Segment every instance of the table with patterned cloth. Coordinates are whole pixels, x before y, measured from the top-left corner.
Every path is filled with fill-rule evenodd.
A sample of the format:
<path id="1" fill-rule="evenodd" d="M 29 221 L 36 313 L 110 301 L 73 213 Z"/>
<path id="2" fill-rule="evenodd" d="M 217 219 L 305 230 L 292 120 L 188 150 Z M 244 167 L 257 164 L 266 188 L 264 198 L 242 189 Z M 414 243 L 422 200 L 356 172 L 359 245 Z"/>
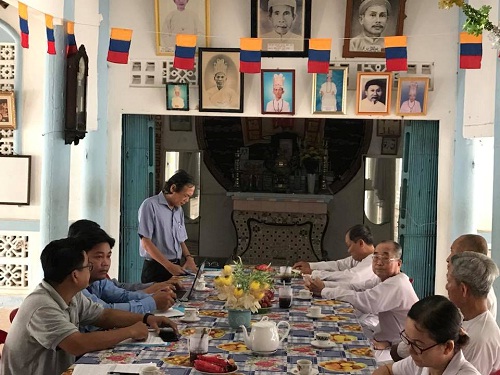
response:
<path id="1" fill-rule="evenodd" d="M 179 331 L 184 334 L 178 342 L 158 346 L 120 345 L 112 349 L 89 353 L 78 360 L 76 364 L 135 363 L 156 363 L 162 373 L 177 375 L 196 375 L 201 373 L 189 366 L 189 356 L 186 337 L 190 327 L 210 327 L 212 338 L 209 343 L 209 354 L 219 354 L 232 357 L 238 367 L 237 374 L 273 374 L 296 373 L 296 362 L 300 359 L 310 359 L 313 363 L 313 368 L 321 373 L 364 374 L 371 374 L 376 367 L 370 343 L 364 335 L 351 305 L 341 302 L 317 299 L 309 300 L 294 299 L 290 309 L 279 309 L 277 295 L 273 306 L 263 314 L 252 314 L 252 322 L 260 320 L 264 315 L 276 323 L 283 320 L 289 322 L 291 327 L 288 337 L 274 354 L 262 356 L 252 353 L 244 344 L 242 329 L 234 330 L 229 326 L 223 300 L 218 302 L 215 290 L 209 288 L 208 292 L 196 292 L 192 301 L 184 303 L 184 307 L 194 307 L 199 309 L 201 319 L 194 323 L 185 323 L 178 318 L 172 318 L 178 323 Z M 319 349 L 312 346 L 315 331 L 330 332 L 332 344 L 327 348 Z M 312 319 L 306 316 L 311 304 L 321 305 L 324 317 Z M 294 279 L 292 285 L 295 290 L 294 297 L 302 286 L 302 279 Z"/>

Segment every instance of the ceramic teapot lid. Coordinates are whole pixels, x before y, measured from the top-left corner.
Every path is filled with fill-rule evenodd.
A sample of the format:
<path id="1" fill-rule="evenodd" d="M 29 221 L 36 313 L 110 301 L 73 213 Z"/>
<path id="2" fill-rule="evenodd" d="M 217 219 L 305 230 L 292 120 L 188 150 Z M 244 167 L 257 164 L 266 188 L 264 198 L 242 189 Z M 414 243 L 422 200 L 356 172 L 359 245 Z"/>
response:
<path id="1" fill-rule="evenodd" d="M 272 321 L 269 321 L 269 317 L 265 316 L 260 321 L 253 324 L 253 327 L 257 327 L 259 328 L 263 327 L 267 328 L 276 327 L 276 323 Z"/>

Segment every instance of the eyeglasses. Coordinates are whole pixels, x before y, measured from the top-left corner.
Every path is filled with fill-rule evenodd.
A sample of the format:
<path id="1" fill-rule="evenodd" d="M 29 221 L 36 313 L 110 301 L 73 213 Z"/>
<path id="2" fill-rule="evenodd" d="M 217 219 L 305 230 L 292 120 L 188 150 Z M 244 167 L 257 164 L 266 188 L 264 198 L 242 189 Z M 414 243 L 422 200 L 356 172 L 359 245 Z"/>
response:
<path id="1" fill-rule="evenodd" d="M 387 264 L 395 260 L 397 260 L 400 258 L 394 258 L 396 257 L 391 258 L 383 256 L 381 256 L 377 254 L 376 254 L 374 255 L 373 256 L 373 260 L 374 262 L 379 261 L 383 263 L 383 264 Z"/>
<path id="2" fill-rule="evenodd" d="M 416 353 L 420 355 L 421 354 L 426 351 L 436 346 L 441 344 L 442 343 L 437 343 L 426 348 L 422 348 L 412 341 L 405 335 L 405 331 L 404 330 L 400 332 L 400 336 L 403 342 L 407 345 L 411 346 Z"/>
<path id="3" fill-rule="evenodd" d="M 90 262 L 88 262 L 88 264 L 84 266 L 77 268 L 78 270 L 82 270 L 86 268 L 88 268 L 90 273 L 93 269 L 93 264 Z"/>

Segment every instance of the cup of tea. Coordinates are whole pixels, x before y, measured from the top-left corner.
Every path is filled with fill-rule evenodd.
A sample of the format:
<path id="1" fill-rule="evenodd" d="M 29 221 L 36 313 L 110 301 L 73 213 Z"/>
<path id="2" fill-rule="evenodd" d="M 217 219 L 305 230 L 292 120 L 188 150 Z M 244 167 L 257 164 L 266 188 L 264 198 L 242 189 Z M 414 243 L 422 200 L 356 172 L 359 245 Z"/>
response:
<path id="1" fill-rule="evenodd" d="M 330 333 L 326 332 L 316 332 L 315 335 L 315 339 L 318 345 L 323 346 L 325 346 L 329 344 L 330 338 Z"/>
<path id="2" fill-rule="evenodd" d="M 321 315 L 321 307 L 319 306 L 311 306 L 308 310 L 309 315 L 313 317 L 320 317 Z"/>
<path id="3" fill-rule="evenodd" d="M 205 290 L 206 286 L 206 282 L 204 281 L 198 280 L 195 286 L 195 288 L 196 290 L 201 291 Z"/>
<path id="4" fill-rule="evenodd" d="M 279 298 L 279 307 L 282 308 L 288 308 L 291 306 L 293 297 L 293 291 L 291 286 L 283 286 L 278 289 Z"/>
<path id="5" fill-rule="evenodd" d="M 304 298 L 304 299 L 313 297 L 312 296 L 312 292 L 306 289 L 301 289 L 298 294 L 300 298 Z"/>
<path id="6" fill-rule="evenodd" d="M 140 372 L 140 375 L 158 375 L 159 373 L 158 369 L 156 366 L 150 365 L 152 366 L 147 366 L 142 368 Z"/>
<path id="7" fill-rule="evenodd" d="M 186 320 L 195 320 L 198 316 L 198 309 L 194 308 L 185 308 L 184 312 L 184 316 L 183 319 Z"/>
<path id="8" fill-rule="evenodd" d="M 208 354 L 209 336 L 208 328 L 206 328 L 202 330 L 196 330 L 194 334 L 190 335 L 188 339 L 188 347 L 190 358 L 190 363 L 194 365 L 194 361 L 197 359 L 198 355 Z"/>
<path id="9" fill-rule="evenodd" d="M 304 359 L 301 359 L 297 361 L 297 368 L 299 375 L 308 375 L 311 373 L 312 369 L 312 361 Z"/>

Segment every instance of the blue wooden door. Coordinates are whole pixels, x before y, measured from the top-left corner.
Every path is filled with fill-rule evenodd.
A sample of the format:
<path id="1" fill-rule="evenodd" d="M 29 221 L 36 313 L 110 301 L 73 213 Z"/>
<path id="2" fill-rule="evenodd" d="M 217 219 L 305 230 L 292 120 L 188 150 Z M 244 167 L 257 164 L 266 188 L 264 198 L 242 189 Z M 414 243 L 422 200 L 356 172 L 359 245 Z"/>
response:
<path id="1" fill-rule="evenodd" d="M 119 277 L 121 281 L 132 282 L 139 282 L 143 263 L 139 255 L 139 238 L 137 233 L 138 223 L 138 209 L 143 200 L 155 193 L 155 152 L 154 121 L 151 116 L 141 115 L 124 115 L 122 127 L 122 144 L 121 189 L 120 258 Z"/>
<path id="2" fill-rule="evenodd" d="M 438 153 L 439 137 L 439 121 L 410 121 L 405 123 L 400 212 L 399 223 L 399 241 L 403 248 L 403 270 L 413 281 L 413 285 L 417 295 L 421 298 L 434 294 L 437 214 Z"/>

